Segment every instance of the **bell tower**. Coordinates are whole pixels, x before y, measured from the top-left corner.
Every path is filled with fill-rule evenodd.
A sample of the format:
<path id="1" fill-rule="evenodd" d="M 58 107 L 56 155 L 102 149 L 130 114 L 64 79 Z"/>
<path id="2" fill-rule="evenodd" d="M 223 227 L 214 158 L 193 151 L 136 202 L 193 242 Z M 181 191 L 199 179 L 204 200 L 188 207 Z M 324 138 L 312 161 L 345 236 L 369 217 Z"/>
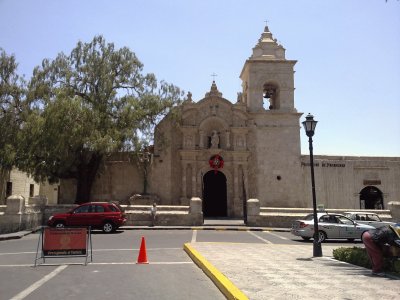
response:
<path id="1" fill-rule="evenodd" d="M 272 34 L 269 30 L 268 26 L 266 26 L 257 44 L 253 49 L 252 55 L 245 63 L 240 76 L 242 83 L 242 101 L 248 106 L 248 111 L 253 112 L 268 110 L 275 110 L 289 112 L 295 111 L 294 104 L 294 82 L 293 77 L 294 73 L 293 69 L 296 61 L 292 60 L 286 60 L 285 55 L 285 48 L 274 39 Z"/>
<path id="2" fill-rule="evenodd" d="M 285 48 L 275 40 L 267 25 L 266 26 L 250 57 L 246 60 L 240 76 L 243 90 L 239 101 L 245 105 L 249 119 L 249 150 L 251 154 L 249 158 L 249 196 L 259 199 L 261 207 L 301 207 L 302 195 L 301 170 L 300 128 L 299 121 L 301 114 L 296 111 L 294 104 L 294 70 L 295 60 L 286 60 L 285 55 Z"/>

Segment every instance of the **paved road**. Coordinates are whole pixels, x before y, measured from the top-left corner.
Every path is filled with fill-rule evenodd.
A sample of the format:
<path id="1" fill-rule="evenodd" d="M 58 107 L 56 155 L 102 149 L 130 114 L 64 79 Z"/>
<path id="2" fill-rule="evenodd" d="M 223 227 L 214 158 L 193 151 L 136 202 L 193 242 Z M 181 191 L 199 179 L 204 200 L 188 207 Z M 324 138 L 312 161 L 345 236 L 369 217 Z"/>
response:
<path id="1" fill-rule="evenodd" d="M 0 241 L 0 299 L 93 299 L 205 299 L 225 299 L 218 289 L 192 261 L 182 249 L 183 243 L 191 241 L 192 231 L 126 231 L 111 235 L 99 234 L 93 234 L 93 263 L 86 266 L 78 265 L 58 265 L 62 263 L 82 263 L 84 258 L 54 259 L 46 259 L 46 263 L 51 263 L 55 265 L 33 267 L 37 242 L 39 234 L 33 234 L 18 240 Z M 147 254 L 150 264 L 146 265 L 139 265 L 135 263 L 137 259 L 142 234 L 146 237 Z"/>
<path id="2" fill-rule="evenodd" d="M 86 266 L 82 266 L 83 258 L 53 259 L 47 259 L 46 262 L 53 265 L 32 267 L 34 260 L 39 234 L 32 234 L 17 240 L 0 241 L 0 300 L 7 299 L 95 299 L 108 299 L 112 298 L 127 299 L 225 299 L 220 292 L 208 278 L 192 261 L 182 249 L 183 244 L 188 242 L 237 243 L 249 245 L 271 244 L 280 245 L 298 245 L 309 246 L 311 254 L 313 244 L 294 237 L 287 232 L 234 231 L 202 230 L 126 230 L 107 235 L 96 231 L 92 236 L 93 248 L 93 262 Z M 137 258 L 142 235 L 146 240 L 146 248 L 150 265 L 139 265 L 135 263 Z M 352 246 L 360 243 L 350 243 L 346 241 L 332 241 L 328 245 L 341 246 Z M 78 263 L 75 265 L 62 265 L 62 263 Z"/>

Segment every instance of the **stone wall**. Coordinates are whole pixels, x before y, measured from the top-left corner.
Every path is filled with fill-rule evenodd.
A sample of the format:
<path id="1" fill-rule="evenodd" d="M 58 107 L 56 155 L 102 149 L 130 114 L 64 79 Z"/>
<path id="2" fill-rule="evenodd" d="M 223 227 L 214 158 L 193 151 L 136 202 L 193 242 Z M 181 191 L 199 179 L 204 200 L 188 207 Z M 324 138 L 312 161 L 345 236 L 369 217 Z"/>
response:
<path id="1" fill-rule="evenodd" d="M 265 207 L 261 207 L 259 199 L 249 199 L 247 202 L 247 212 L 248 210 L 247 225 L 250 226 L 270 227 L 285 228 L 291 228 L 293 221 L 304 218 L 306 215 L 314 213 L 312 208 L 285 208 Z M 383 221 L 400 222 L 400 203 L 392 203 L 391 206 L 392 210 L 368 210 L 368 212 L 376 213 Z M 329 213 L 336 213 L 343 214 L 348 211 L 360 211 L 360 209 L 324 209 Z"/>
<path id="2" fill-rule="evenodd" d="M 0 234 L 29 230 L 35 230 L 39 227 L 46 224 L 49 217 L 53 214 L 67 212 L 77 206 L 73 204 L 56 205 L 52 204 L 46 205 L 47 199 L 42 197 L 37 197 L 26 199 L 20 195 L 14 195 L 7 198 L 7 205 L 0 205 Z M 191 198 L 189 206 L 158 206 L 155 224 L 157 226 L 198 226 L 203 224 L 202 203 L 200 198 Z M 148 226 L 152 224 L 152 220 L 150 210 L 151 205 L 122 205 L 127 216 L 127 222 L 124 226 Z"/>
<path id="3" fill-rule="evenodd" d="M 396 183 L 396 178 L 400 178 L 400 157 L 367 157 L 333 156 L 319 156 L 314 156 L 315 183 L 317 204 L 321 204 L 330 209 L 341 208 L 360 209 L 360 191 L 367 186 L 373 186 L 380 190 L 383 194 L 384 209 L 389 209 L 389 202 L 400 201 L 400 185 Z M 301 157 L 303 185 L 304 192 L 303 196 L 306 201 L 304 207 L 312 207 L 311 182 L 309 156 L 305 155 Z"/>

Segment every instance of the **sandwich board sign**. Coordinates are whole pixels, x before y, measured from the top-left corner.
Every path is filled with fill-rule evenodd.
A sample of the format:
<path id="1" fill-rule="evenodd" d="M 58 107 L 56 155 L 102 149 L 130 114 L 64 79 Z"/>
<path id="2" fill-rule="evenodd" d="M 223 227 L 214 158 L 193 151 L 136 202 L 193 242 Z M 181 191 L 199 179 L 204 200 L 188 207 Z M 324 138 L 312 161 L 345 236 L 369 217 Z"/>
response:
<path id="1" fill-rule="evenodd" d="M 86 266 L 90 253 L 90 258 L 92 262 L 92 251 L 91 232 L 90 228 L 60 228 L 42 227 L 39 237 L 35 261 L 35 267 L 39 259 L 43 259 L 44 264 L 46 258 L 54 258 L 77 257 L 85 257 L 85 264 Z"/>

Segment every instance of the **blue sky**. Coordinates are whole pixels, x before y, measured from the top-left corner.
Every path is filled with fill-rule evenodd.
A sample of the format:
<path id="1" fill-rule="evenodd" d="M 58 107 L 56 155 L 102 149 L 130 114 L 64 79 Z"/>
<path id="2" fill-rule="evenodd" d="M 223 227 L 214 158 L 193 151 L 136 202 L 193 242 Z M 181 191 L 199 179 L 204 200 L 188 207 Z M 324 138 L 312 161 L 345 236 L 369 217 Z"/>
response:
<path id="1" fill-rule="evenodd" d="M 70 53 L 78 41 L 90 42 L 95 35 L 100 34 L 118 47 L 126 46 L 135 52 L 144 65 L 145 72 L 152 72 L 159 78 L 192 92 L 194 101 L 202 99 L 211 86 L 213 72 L 217 74 L 216 83 L 225 98 L 234 102 L 241 87 L 239 76 L 245 61 L 251 54 L 264 28 L 266 19 L 273 35 L 286 49 L 286 58 L 298 61 L 295 67 L 295 105 L 298 111 L 304 113 L 301 122 L 307 113 L 312 113 L 319 122 L 314 137 L 314 154 L 370 156 L 400 156 L 400 0 L 328 0 L 322 1 L 270 0 L 204 0 L 200 1 L 178 0 L 112 0 L 0 0 L 0 45 L 8 54 L 15 53 L 19 66 L 19 72 L 29 79 L 35 65 L 39 65 L 43 58 L 55 58 L 58 52 Z M 301 129 L 302 153 L 308 154 L 307 138 Z"/>

